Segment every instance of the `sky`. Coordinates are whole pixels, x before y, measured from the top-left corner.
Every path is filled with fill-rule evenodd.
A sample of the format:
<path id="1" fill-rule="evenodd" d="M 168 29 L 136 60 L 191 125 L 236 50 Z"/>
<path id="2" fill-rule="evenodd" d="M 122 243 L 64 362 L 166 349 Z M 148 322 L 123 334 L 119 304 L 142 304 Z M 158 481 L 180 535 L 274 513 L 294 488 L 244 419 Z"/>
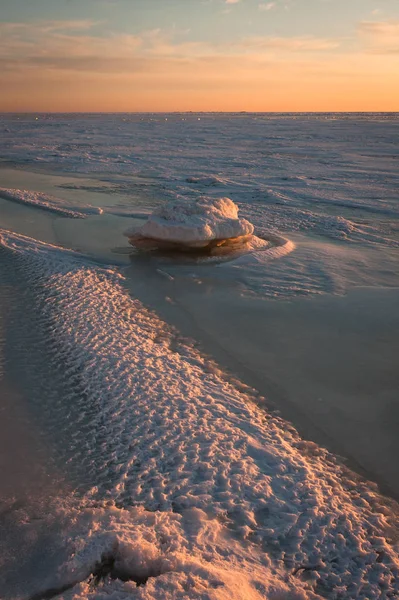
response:
<path id="1" fill-rule="evenodd" d="M 12 0 L 0 0 L 0 111 L 27 112 L 238 111 L 399 111 L 399 0 Z"/>

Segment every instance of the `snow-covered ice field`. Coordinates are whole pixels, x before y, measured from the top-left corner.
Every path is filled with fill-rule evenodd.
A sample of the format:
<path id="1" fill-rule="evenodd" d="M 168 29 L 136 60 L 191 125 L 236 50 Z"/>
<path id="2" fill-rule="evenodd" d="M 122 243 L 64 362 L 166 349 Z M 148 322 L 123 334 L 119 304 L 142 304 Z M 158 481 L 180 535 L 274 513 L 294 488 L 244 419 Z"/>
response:
<path id="1" fill-rule="evenodd" d="M 221 115 L 192 113 L 167 115 L 0 115 L 0 599 L 38 600 L 42 598 L 243 599 L 390 598 L 399 597 L 399 543 L 396 501 L 380 495 L 375 481 L 386 495 L 399 498 L 398 439 L 398 215 L 398 115 Z M 149 214 L 167 202 L 188 205 L 201 196 L 232 199 L 266 245 L 240 255 L 213 257 L 139 251 L 129 247 L 124 230 L 142 226 Z"/>

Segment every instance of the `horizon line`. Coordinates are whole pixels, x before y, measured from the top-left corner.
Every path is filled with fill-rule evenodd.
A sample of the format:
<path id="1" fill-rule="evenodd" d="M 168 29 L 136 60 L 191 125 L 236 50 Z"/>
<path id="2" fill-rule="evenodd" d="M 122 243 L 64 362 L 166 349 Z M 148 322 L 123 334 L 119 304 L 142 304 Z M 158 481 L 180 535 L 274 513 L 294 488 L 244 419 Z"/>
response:
<path id="1" fill-rule="evenodd" d="M 58 111 L 34 110 L 20 111 L 0 110 L 0 114 L 12 114 L 16 115 L 37 114 L 119 114 L 373 114 L 377 113 L 382 114 L 394 114 L 399 113 L 399 110 L 342 110 L 316 110 L 290 111 L 286 110 L 282 111 L 254 111 L 238 110 L 234 111 L 206 110 L 197 110 L 151 111 L 143 111 L 139 110 L 133 111 Z"/>

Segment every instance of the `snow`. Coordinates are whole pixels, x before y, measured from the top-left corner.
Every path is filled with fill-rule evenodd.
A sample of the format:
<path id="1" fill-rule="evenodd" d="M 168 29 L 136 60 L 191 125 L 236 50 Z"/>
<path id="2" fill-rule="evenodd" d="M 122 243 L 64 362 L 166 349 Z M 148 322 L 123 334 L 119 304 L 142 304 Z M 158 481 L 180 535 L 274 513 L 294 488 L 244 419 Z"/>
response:
<path id="1" fill-rule="evenodd" d="M 123 276 L 113 269 L 100 269 L 80 255 L 2 230 L 1 243 L 14 273 L 32 296 L 32 311 L 39 315 L 57 364 L 71 388 L 70 402 L 54 399 L 54 435 L 59 435 L 62 427 L 70 431 L 70 442 L 61 458 L 92 479 L 92 487 L 81 497 L 61 498 L 30 520 L 21 513 L 21 547 L 28 556 L 32 547 L 58 559 L 57 568 L 42 582 L 36 592 L 71 585 L 61 596 L 66 600 L 112 598 L 159 600 L 179 599 L 246 600 L 386 598 L 399 595 L 399 549 L 393 526 L 397 509 L 384 503 L 374 488 L 362 483 L 322 448 L 302 440 L 292 426 L 267 412 L 251 390 L 237 384 L 126 291 Z M 89 576 L 99 572 L 98 563 L 113 564 L 111 576 L 95 585 Z M 38 544 L 42 530 L 54 533 L 44 549 Z M 137 580 L 148 578 L 146 585 L 136 586 Z"/>
<path id="2" fill-rule="evenodd" d="M 214 186 L 223 184 L 223 180 L 221 178 L 214 176 L 209 176 L 203 175 L 205 176 L 194 176 L 186 178 L 187 183 L 195 184 L 201 186 Z"/>
<path id="3" fill-rule="evenodd" d="M 42 209 L 56 214 L 60 216 L 72 218 L 85 218 L 89 215 L 102 214 L 103 210 L 101 208 L 93 206 L 79 206 L 79 208 L 73 208 L 65 206 L 61 200 L 45 193 L 26 190 L 4 188 L 0 188 L 0 198 Z"/>
<path id="4" fill-rule="evenodd" d="M 71 586 L 62 593 L 63 599 L 243 599 L 301 600 L 321 597 L 335 600 L 393 598 L 399 595 L 399 568 L 396 506 L 384 503 L 373 486 L 362 483 L 322 448 L 302 440 L 289 424 L 266 412 L 261 398 L 226 375 L 171 328 L 126 292 L 123 277 L 114 269 L 102 269 L 78 254 L 3 231 L 1 256 L 18 293 L 27 303 L 27 314 L 42 324 L 43 344 L 53 356 L 52 371 L 62 376 L 69 396 L 39 396 L 61 473 L 69 469 L 88 487 L 58 491 L 59 496 L 32 508 L 30 500 L 2 513 L 6 524 L 17 523 L 15 552 L 2 552 L 0 559 L 10 563 L 24 590 L 17 594 L 1 589 L 3 597 L 28 597 Z M 36 190 L 35 184 L 2 181 L 1 197 L 62 216 L 77 218 L 100 213 L 145 219 L 156 208 L 160 214 L 149 218 L 148 227 L 202 244 L 204 231 L 212 236 L 252 222 L 256 229 L 244 253 L 218 265 L 202 266 L 193 274 L 204 287 L 240 285 L 243 292 L 281 299 L 317 293 L 344 293 L 350 285 L 397 285 L 397 157 L 398 115 L 386 115 L 244 115 L 186 115 L 168 115 L 167 124 L 163 115 L 45 115 L 37 122 L 33 116 L 3 115 L 2 156 L 4 163 L 51 174 L 54 169 L 75 176 L 80 199 L 84 193 L 79 176 L 93 173 L 100 185 L 89 184 L 84 192 L 105 193 L 95 200 L 105 207 L 79 206 L 64 200 Z M 180 262 L 152 260 L 166 279 L 182 275 Z M 108 242 L 88 219 L 82 222 L 82 239 L 96 237 L 102 245 Z M 230 207 L 216 208 L 221 195 L 233 198 L 241 218 Z M 112 566 L 98 584 L 90 579 L 108 559 Z M 206 189 L 205 209 L 196 214 L 198 193 Z M 5 526 L 0 544 L 7 548 L 9 529 Z M 60 243 L 84 247 L 71 236 Z M 149 576 L 145 586 L 135 584 Z M 56 220 L 57 228 L 69 222 Z"/>
<path id="5" fill-rule="evenodd" d="M 229 196 L 240 208 L 240 215 L 256 225 L 275 229 L 287 235 L 294 231 L 305 232 L 342 241 L 388 246 L 397 245 L 397 228 L 392 225 L 398 217 L 397 189 L 399 184 L 397 172 L 397 142 L 399 123 L 398 114 L 341 114 L 310 114 L 291 115 L 273 114 L 224 115 L 220 114 L 196 115 L 169 114 L 165 115 L 138 114 L 122 115 L 42 115 L 38 122 L 33 115 L 0 115 L 0 123 L 6 130 L 1 138 L 1 155 L 8 164 L 16 164 L 25 169 L 54 171 L 87 176 L 91 173 L 107 183 L 107 194 L 122 194 L 127 207 L 138 198 L 141 205 L 152 210 L 167 199 L 173 201 L 181 197 L 193 198 L 202 190 L 212 197 Z"/>
<path id="6" fill-rule="evenodd" d="M 251 235 L 255 229 L 249 221 L 238 217 L 238 208 L 230 198 L 213 199 L 204 197 L 197 200 L 185 198 L 163 204 L 151 214 L 146 222 L 139 230 L 128 229 L 125 234 L 128 238 L 138 234 L 145 238 L 199 247 L 205 246 L 214 241 Z"/>

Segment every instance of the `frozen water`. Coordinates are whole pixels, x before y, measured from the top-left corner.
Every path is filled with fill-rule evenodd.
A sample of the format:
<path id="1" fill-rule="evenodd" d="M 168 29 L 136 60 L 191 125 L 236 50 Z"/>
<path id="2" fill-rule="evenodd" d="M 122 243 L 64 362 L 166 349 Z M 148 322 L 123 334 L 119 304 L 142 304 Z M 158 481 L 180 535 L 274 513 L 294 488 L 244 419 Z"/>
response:
<path id="1" fill-rule="evenodd" d="M 77 254 L 4 231 L 0 233 L 3 251 L 15 277 L 30 289 L 31 309 L 40 316 L 43 330 L 48 331 L 54 362 L 70 387 L 70 396 L 48 406 L 58 436 L 70 431 L 70 444 L 59 449 L 68 465 L 92 478 L 92 487 L 80 497 L 64 498 L 29 515 L 29 507 L 13 509 L 20 544 L 27 558 L 40 551 L 42 562 L 48 553 L 53 570 L 43 580 L 31 579 L 31 598 L 63 590 L 63 598 L 203 598 L 222 599 L 299 598 L 304 600 L 324 597 L 363 598 L 393 597 L 399 593 L 399 558 L 394 525 L 395 509 L 382 501 L 376 492 L 344 469 L 326 451 L 309 442 L 302 441 L 292 427 L 258 407 L 250 390 L 231 385 L 217 368 L 126 292 L 123 277 L 115 270 L 96 267 Z"/>
<path id="2" fill-rule="evenodd" d="M 254 230 L 253 225 L 245 219 L 238 218 L 238 208 L 230 198 L 215 199 L 202 197 L 194 200 L 181 199 L 161 206 L 153 212 L 143 226 L 139 229 L 128 229 L 125 234 L 128 238 L 139 233 L 142 237 L 196 247 L 206 246 L 217 240 L 223 240 L 251 235 Z"/>
<path id="3" fill-rule="evenodd" d="M 397 114 L 353 114 L 346 115 L 212 115 L 202 115 L 199 122 L 196 115 L 167 115 L 168 121 L 160 115 L 39 115 L 2 115 L 0 119 L 5 129 L 0 142 L 1 155 L 8 165 L 83 176 L 96 176 L 102 185 L 76 183 L 75 191 L 70 187 L 72 208 L 78 192 L 101 190 L 104 198 L 103 207 L 124 215 L 141 209 L 152 210 L 170 200 L 193 199 L 205 191 L 212 198 L 229 197 L 239 206 L 241 216 L 258 227 L 272 228 L 287 235 L 296 231 L 343 241 L 394 247 L 398 245 L 397 162 L 397 141 L 399 122 Z M 117 195 L 121 199 L 116 207 L 113 200 Z"/>
<path id="4" fill-rule="evenodd" d="M 225 354 L 233 354 L 233 343 L 240 343 L 243 364 L 251 358 L 249 339 L 239 334 L 251 324 L 248 298 L 277 299 L 276 308 L 285 298 L 286 319 L 298 311 L 297 296 L 345 294 L 350 287 L 398 287 L 398 115 L 200 115 L 161 115 L 1 115 L 0 155 L 1 212 L 0 287 L 0 379 L 4 401 L 2 449 L 14 435 L 21 449 L 9 458 L 6 470 L 24 473 L 24 495 L 10 477 L 11 493 L 1 479 L 0 594 L 4 599 L 48 597 L 59 594 L 64 598 L 221 599 L 385 599 L 399 595 L 397 508 L 316 444 L 302 440 L 291 425 L 270 413 L 257 393 L 226 374 L 148 307 L 143 288 L 157 294 L 166 315 L 169 305 L 186 319 L 195 303 L 177 293 L 186 283 L 203 307 L 192 314 L 194 320 L 208 312 L 208 326 L 222 337 Z M 227 262 L 187 264 L 174 257 L 133 253 L 121 234 L 133 221 L 168 235 L 197 241 L 254 227 L 251 250 Z M 301 402 L 307 395 L 304 353 L 315 353 L 315 331 L 302 327 L 296 345 L 286 327 L 279 352 L 272 345 L 260 355 L 255 367 L 262 373 L 271 368 L 287 380 Z M 358 372 L 324 370 L 323 386 L 335 397 L 352 384 L 362 400 L 362 339 L 394 351 L 392 340 L 370 309 L 370 338 L 351 336 Z M 393 397 L 378 393 L 358 410 L 376 408 L 365 416 L 388 442 L 374 460 L 392 464 L 397 406 Z M 273 322 L 264 320 L 257 331 L 257 342 L 269 335 Z M 209 222 L 196 212 L 198 197 L 204 193 Z M 290 347 L 290 373 L 272 361 L 285 360 L 283 347 Z M 322 327 L 339 335 L 343 324 L 327 318 Z M 395 380 L 381 364 L 381 391 Z M 342 415 L 333 403 L 331 415 L 336 423 Z M 383 420 L 377 409 L 381 403 L 389 409 Z M 317 423 L 317 408 L 307 417 Z M 318 398 L 309 398 L 310 406 L 317 407 Z M 219 291 L 218 311 L 212 296 Z M 26 423 L 19 420 L 25 406 Z"/>

